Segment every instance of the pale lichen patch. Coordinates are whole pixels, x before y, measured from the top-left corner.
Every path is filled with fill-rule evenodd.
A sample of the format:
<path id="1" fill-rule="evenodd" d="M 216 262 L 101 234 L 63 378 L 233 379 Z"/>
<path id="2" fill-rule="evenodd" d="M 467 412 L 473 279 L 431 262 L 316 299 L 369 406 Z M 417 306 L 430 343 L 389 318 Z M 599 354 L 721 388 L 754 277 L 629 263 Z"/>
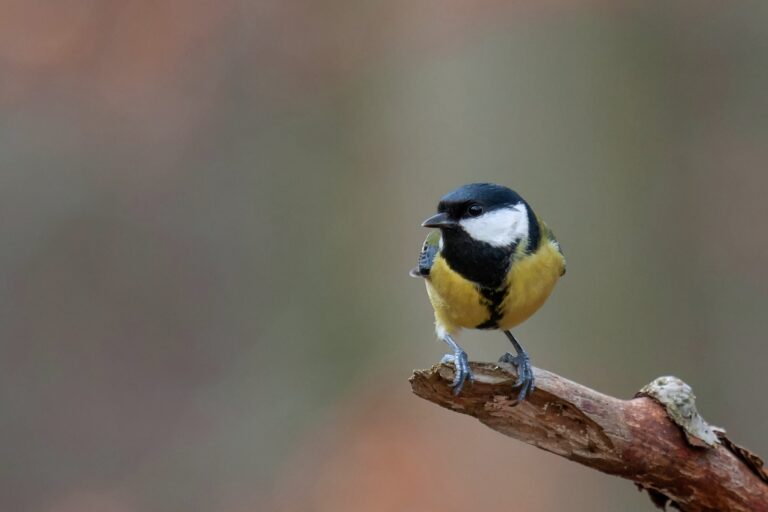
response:
<path id="1" fill-rule="evenodd" d="M 720 428 L 708 424 L 697 411 L 695 404 L 695 397 L 691 387 L 677 377 L 671 376 L 664 376 L 656 379 L 641 389 L 639 395 L 650 396 L 665 406 L 667 413 L 671 420 L 684 430 L 688 442 L 692 445 L 702 447 L 712 447 L 720 443 L 716 433 L 725 431 Z"/>

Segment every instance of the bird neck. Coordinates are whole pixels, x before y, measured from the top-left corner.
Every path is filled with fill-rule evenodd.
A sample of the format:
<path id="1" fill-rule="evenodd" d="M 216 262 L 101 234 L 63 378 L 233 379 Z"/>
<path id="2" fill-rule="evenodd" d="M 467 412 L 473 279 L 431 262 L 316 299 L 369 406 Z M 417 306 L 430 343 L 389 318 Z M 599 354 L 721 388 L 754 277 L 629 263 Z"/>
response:
<path id="1" fill-rule="evenodd" d="M 541 226 L 538 218 L 526 201 L 524 202 L 528 216 L 529 224 L 528 229 L 527 244 L 525 250 L 526 254 L 531 254 L 537 250 L 541 242 Z"/>
<path id="2" fill-rule="evenodd" d="M 450 268 L 465 278 L 476 283 L 483 288 L 494 289 L 499 289 L 505 286 L 508 271 L 518 243 L 502 247 L 494 247 L 489 244 L 475 240 L 462 230 L 456 229 L 454 230 L 446 230 L 442 233 L 443 243 L 441 254 Z"/>

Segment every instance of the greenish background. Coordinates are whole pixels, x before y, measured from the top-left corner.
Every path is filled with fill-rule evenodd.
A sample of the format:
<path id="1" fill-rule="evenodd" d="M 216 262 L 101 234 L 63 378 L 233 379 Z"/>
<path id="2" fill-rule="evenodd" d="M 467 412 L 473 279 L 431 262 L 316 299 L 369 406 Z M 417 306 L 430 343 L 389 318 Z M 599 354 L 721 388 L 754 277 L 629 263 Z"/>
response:
<path id="1" fill-rule="evenodd" d="M 448 413 L 409 394 L 410 371 L 436 363 L 446 350 L 433 336 L 431 311 L 422 282 L 408 277 L 426 232 L 419 225 L 442 195 L 462 183 L 488 180 L 516 188 L 556 232 L 570 268 L 544 309 L 515 331 L 538 365 L 614 396 L 627 397 L 658 375 L 675 374 L 693 385 L 704 417 L 759 454 L 768 455 L 768 407 L 762 397 L 767 365 L 768 245 L 766 190 L 768 183 L 768 3 L 664 2 L 337 1 L 68 1 L 52 4 L 2 0 L 0 4 L 0 449 L 0 509 L 19 511 L 463 511 L 484 508 L 532 511 L 653 510 L 631 483 L 604 476 L 489 431 L 470 418 Z M 508 348 L 502 335 L 467 332 L 461 342 L 474 360 L 494 360 Z"/>

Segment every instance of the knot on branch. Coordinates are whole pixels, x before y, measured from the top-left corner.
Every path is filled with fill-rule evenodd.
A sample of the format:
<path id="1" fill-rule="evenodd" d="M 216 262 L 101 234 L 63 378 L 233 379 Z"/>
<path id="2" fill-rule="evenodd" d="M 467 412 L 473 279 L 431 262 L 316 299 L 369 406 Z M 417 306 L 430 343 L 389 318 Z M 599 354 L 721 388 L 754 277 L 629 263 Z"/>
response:
<path id="1" fill-rule="evenodd" d="M 719 443 L 718 433 L 726 433 L 723 429 L 708 424 L 698 412 L 695 403 L 696 398 L 691 387 L 679 378 L 672 376 L 664 376 L 656 379 L 642 388 L 636 396 L 649 396 L 665 406 L 668 415 L 672 421 L 682 428 L 689 443 L 694 446 L 705 447 L 712 447 Z"/>

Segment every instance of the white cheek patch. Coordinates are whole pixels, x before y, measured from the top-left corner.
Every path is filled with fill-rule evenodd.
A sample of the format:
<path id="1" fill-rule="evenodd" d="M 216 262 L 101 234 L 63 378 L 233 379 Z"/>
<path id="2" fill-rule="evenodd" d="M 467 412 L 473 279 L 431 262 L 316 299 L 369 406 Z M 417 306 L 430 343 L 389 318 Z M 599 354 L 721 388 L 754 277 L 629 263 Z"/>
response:
<path id="1" fill-rule="evenodd" d="M 478 217 L 462 219 L 459 224 L 473 239 L 487 243 L 495 247 L 502 247 L 509 246 L 528 236 L 529 230 L 529 221 L 526 207 L 522 202 L 512 207 L 504 208 L 488 212 Z"/>

